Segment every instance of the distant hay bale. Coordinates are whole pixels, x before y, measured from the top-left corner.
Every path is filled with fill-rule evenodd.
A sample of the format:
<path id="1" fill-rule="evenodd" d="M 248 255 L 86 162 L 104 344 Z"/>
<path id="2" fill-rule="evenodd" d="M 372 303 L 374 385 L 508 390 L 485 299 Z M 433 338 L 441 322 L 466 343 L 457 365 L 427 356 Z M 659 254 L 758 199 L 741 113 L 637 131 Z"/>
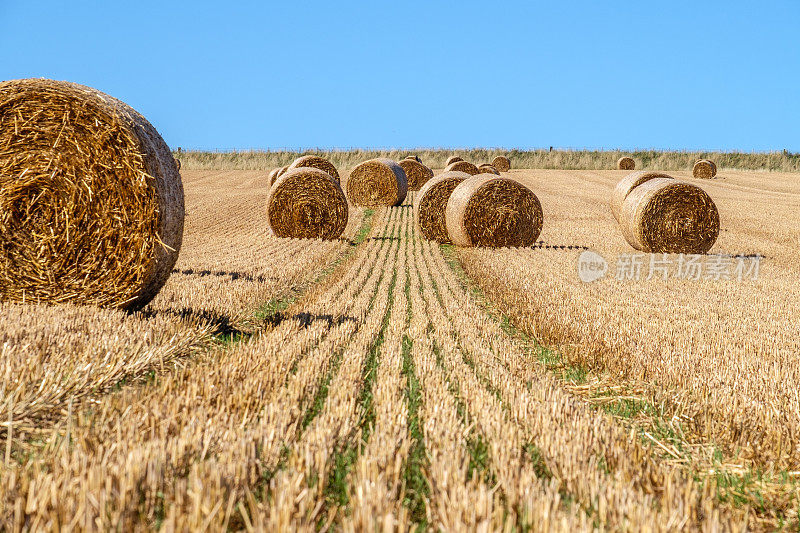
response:
<path id="1" fill-rule="evenodd" d="M 177 169 L 179 172 L 181 169 L 181 162 L 178 158 L 174 158 Z"/>
<path id="2" fill-rule="evenodd" d="M 702 254 L 707 252 L 715 243 L 720 231 L 720 223 L 718 211 L 713 201 L 707 193 L 700 188 L 692 184 L 672 179 L 657 178 L 648 181 L 633 189 L 624 201 L 620 217 L 620 225 L 624 236 L 628 243 L 636 249 L 647 253 L 673 253 Z"/>
<path id="3" fill-rule="evenodd" d="M 162 137 L 146 119 L 126 104 L 94 89 L 77 84 L 43 79 L 29 79 L 0 82 L 0 300 L 52 303 L 70 302 L 134 310 L 146 305 L 159 291 L 173 270 L 182 242 L 184 218 L 184 192 L 176 162 Z"/>
<path id="4" fill-rule="evenodd" d="M 499 177 L 493 174 L 480 174 L 467 179 L 457 186 L 450 196 L 445 213 L 447 231 L 450 239 L 458 247 L 525 247 L 533 245 L 541 232 L 543 221 L 543 214 L 540 202 L 532 191 L 515 180 Z"/>
<path id="5" fill-rule="evenodd" d="M 663 173 L 650 171 L 637 171 L 629 174 L 618 183 L 612 193 L 610 207 L 615 219 L 619 222 L 623 203 L 625 199 L 630 193 L 634 189 L 640 185 L 650 180 L 659 178 L 672 179 L 672 176 Z"/>
<path id="6" fill-rule="evenodd" d="M 289 165 L 287 165 L 274 170 L 274 174 L 270 173 L 269 177 L 270 181 L 270 186 L 274 185 L 275 181 L 279 178 L 285 173 L 286 173 L 289 168 Z"/>
<path id="7" fill-rule="evenodd" d="M 300 167 L 289 170 L 281 176 L 269 190 L 267 198 L 267 213 L 268 225 L 273 234 L 279 237 L 296 238 L 305 238 L 331 240 L 339 238 L 347 226 L 349 211 L 347 201 L 339 183 L 326 172 L 312 167 Z"/>
<path id="8" fill-rule="evenodd" d="M 623 156 L 618 159 L 617 164 L 617 170 L 635 170 L 635 161 L 631 157 Z"/>
<path id="9" fill-rule="evenodd" d="M 501 175 L 500 174 L 499 170 L 492 165 L 487 163 L 485 163 L 478 166 L 480 173 L 489 173 L 497 175 Z"/>
<path id="10" fill-rule="evenodd" d="M 362 162 L 354 168 L 345 182 L 345 192 L 350 203 L 357 206 L 369 207 L 392 206 L 400 205 L 406 198 L 408 187 L 407 179 L 402 167 L 392 159 L 378 158 Z"/>
<path id="11" fill-rule="evenodd" d="M 288 166 L 288 170 L 296 168 L 316 168 L 325 172 L 327 172 L 338 184 L 340 181 L 340 177 L 338 172 L 334 165 L 325 158 L 313 155 L 306 155 L 298 158 Z"/>
<path id="12" fill-rule="evenodd" d="M 501 172 L 506 172 L 510 170 L 511 164 L 509 158 L 501 155 L 496 157 L 492 161 L 492 166 Z"/>
<path id="13" fill-rule="evenodd" d="M 433 171 L 415 159 L 407 158 L 397 163 L 403 168 L 407 179 L 408 187 L 408 191 L 417 191 L 429 180 L 433 177 Z"/>
<path id="14" fill-rule="evenodd" d="M 270 186 L 272 185 L 277 178 L 277 173 L 279 172 L 280 168 L 281 167 L 278 167 L 271 170 L 268 175 L 268 181 Z"/>
<path id="15" fill-rule="evenodd" d="M 457 161 L 448 165 L 443 171 L 454 171 L 465 172 L 471 175 L 477 175 L 481 173 L 477 166 L 471 163 L 461 160 L 463 161 Z"/>
<path id="16" fill-rule="evenodd" d="M 463 161 L 462 157 L 456 156 L 451 156 L 445 161 L 445 166 L 448 166 L 456 162 Z"/>
<path id="17" fill-rule="evenodd" d="M 695 162 L 693 166 L 692 173 L 693 177 L 698 178 L 705 179 L 709 179 L 713 178 L 716 174 L 716 165 L 709 160 L 702 159 Z"/>
<path id="18" fill-rule="evenodd" d="M 405 159 L 412 159 L 420 163 L 422 163 L 422 162 L 421 158 L 416 155 L 412 154 L 407 156 L 406 155 Z"/>
<path id="19" fill-rule="evenodd" d="M 445 219 L 446 206 L 451 194 L 460 183 L 471 177 L 467 172 L 449 171 L 438 175 L 427 182 L 420 190 L 414 201 L 414 216 L 423 237 L 429 240 L 433 240 L 443 244 L 451 243 L 447 231 Z"/>

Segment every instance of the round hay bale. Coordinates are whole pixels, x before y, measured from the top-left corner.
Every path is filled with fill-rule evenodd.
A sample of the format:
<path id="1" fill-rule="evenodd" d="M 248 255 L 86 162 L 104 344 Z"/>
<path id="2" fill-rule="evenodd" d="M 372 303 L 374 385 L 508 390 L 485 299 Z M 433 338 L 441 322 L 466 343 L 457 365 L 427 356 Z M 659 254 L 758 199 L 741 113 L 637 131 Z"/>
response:
<path id="1" fill-rule="evenodd" d="M 346 198 L 339 184 L 327 172 L 311 167 L 300 167 L 289 170 L 281 176 L 269 190 L 267 198 L 267 215 L 268 225 L 273 234 L 279 237 L 333 240 L 339 238 L 347 226 L 349 211 Z"/>
<path id="2" fill-rule="evenodd" d="M 411 159 L 416 161 L 420 163 L 422 163 L 422 162 L 421 158 L 416 155 L 412 154 L 405 157 L 404 159 Z"/>
<path id="3" fill-rule="evenodd" d="M 181 169 L 181 162 L 178 158 L 174 158 L 177 169 L 179 172 Z"/>
<path id="4" fill-rule="evenodd" d="M 277 174 L 280 169 L 280 167 L 271 170 L 268 175 L 268 182 L 271 187 L 277 177 Z"/>
<path id="5" fill-rule="evenodd" d="M 362 162 L 353 169 L 345 183 L 346 196 L 352 205 L 367 207 L 394 206 L 399 205 L 405 200 L 408 189 L 407 179 L 402 167 L 392 159 L 378 158 Z"/>
<path id="6" fill-rule="evenodd" d="M 693 166 L 692 173 L 693 177 L 703 179 L 710 179 L 714 177 L 716 173 L 716 169 L 714 164 L 708 160 L 702 159 L 695 162 Z"/>
<path id="7" fill-rule="evenodd" d="M 480 174 L 467 179 L 457 186 L 451 195 L 446 208 L 445 214 L 447 231 L 451 241 L 458 247 L 525 247 L 533 245 L 541 232 L 543 221 L 543 214 L 540 202 L 532 191 L 515 180 L 499 177 L 493 174 Z"/>
<path id="8" fill-rule="evenodd" d="M 423 237 L 429 240 L 433 240 L 445 244 L 451 244 L 447 231 L 445 217 L 446 206 L 451 194 L 459 184 L 471 177 L 467 172 L 449 171 L 438 175 L 424 184 L 415 198 L 414 207 L 414 216 Z"/>
<path id="9" fill-rule="evenodd" d="M 637 171 L 629 174 L 618 183 L 612 193 L 610 207 L 615 219 L 619 222 L 623 203 L 625 199 L 630 193 L 634 189 L 640 185 L 650 180 L 659 178 L 668 179 L 673 179 L 672 176 L 663 173 L 650 171 Z"/>
<path id="10" fill-rule="evenodd" d="M 289 165 L 288 165 L 275 169 L 274 176 L 271 172 L 270 174 L 270 186 L 274 185 L 275 181 L 288 171 Z"/>
<path id="11" fill-rule="evenodd" d="M 492 166 L 501 172 L 507 172 L 511 169 L 511 164 L 509 158 L 501 155 L 496 157 L 492 161 Z"/>
<path id="12" fill-rule="evenodd" d="M 717 167 L 714 161 L 713 161 L 709 159 L 705 159 L 711 164 L 712 168 L 712 177 L 715 177 L 717 173 Z"/>
<path id="13" fill-rule="evenodd" d="M 450 164 L 443 171 L 454 171 L 465 172 L 471 175 L 477 175 L 481 173 L 477 166 L 471 163 L 464 161 L 457 161 Z"/>
<path id="14" fill-rule="evenodd" d="M 623 156 L 618 159 L 617 164 L 617 170 L 635 170 L 635 162 L 632 158 L 627 156 Z"/>
<path id="15" fill-rule="evenodd" d="M 298 158 L 288 166 L 288 169 L 301 168 L 305 167 L 308 168 L 316 168 L 325 172 L 327 172 L 338 184 L 340 181 L 340 177 L 338 172 L 334 165 L 325 158 L 313 155 L 306 155 Z"/>
<path id="16" fill-rule="evenodd" d="M 492 165 L 487 163 L 485 163 L 478 166 L 480 173 L 489 173 L 497 175 L 501 175 L 500 174 L 499 170 Z"/>
<path id="17" fill-rule="evenodd" d="M 462 157 L 456 156 L 451 156 L 445 161 L 445 166 L 448 166 L 456 162 L 463 161 Z"/>
<path id="18" fill-rule="evenodd" d="M 415 159 L 406 158 L 398 163 L 404 171 L 407 179 L 409 191 L 417 191 L 429 180 L 433 177 L 433 171 Z"/>
<path id="19" fill-rule="evenodd" d="M 72 83 L 41 79 L 24 79 L 0 83 L 0 272 L 0 300 L 52 303 L 69 302 L 135 310 L 145 305 L 157 294 L 173 270 L 181 246 L 185 211 L 183 187 L 175 160 L 161 136 L 145 118 L 122 102 L 92 88 Z"/>
<path id="20" fill-rule="evenodd" d="M 677 253 L 700 254 L 706 253 L 714 244 L 719 234 L 720 224 L 718 211 L 713 201 L 707 193 L 695 185 L 673 179 L 655 178 L 633 189 L 623 203 L 620 224 L 627 242 L 637 250 L 650 253 Z"/>

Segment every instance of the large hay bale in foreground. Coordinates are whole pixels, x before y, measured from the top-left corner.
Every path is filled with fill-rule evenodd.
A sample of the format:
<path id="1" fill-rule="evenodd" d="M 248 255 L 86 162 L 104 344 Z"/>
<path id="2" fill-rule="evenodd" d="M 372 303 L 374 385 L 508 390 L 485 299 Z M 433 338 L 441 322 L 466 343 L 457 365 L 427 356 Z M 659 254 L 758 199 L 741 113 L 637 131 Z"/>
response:
<path id="1" fill-rule="evenodd" d="M 695 185 L 673 179 L 657 178 L 646 182 L 633 189 L 624 201 L 620 217 L 622 232 L 629 244 L 638 250 L 651 253 L 676 253 L 699 254 L 706 253 L 714 244 L 719 234 L 720 226 L 719 214 L 713 201 L 707 193 Z"/>
<path id="2" fill-rule="evenodd" d="M 492 161 L 492 166 L 501 172 L 505 172 L 509 171 L 511 167 L 511 163 L 509 158 L 501 155 L 496 157 Z"/>
<path id="3" fill-rule="evenodd" d="M 433 171 L 415 159 L 406 158 L 397 163 L 403 168 L 407 179 L 408 187 L 408 191 L 417 191 L 429 180 L 433 177 Z"/>
<path id="4" fill-rule="evenodd" d="M 692 173 L 693 177 L 703 179 L 709 179 L 713 178 L 716 174 L 716 165 L 709 160 L 702 159 L 695 162 L 693 166 Z"/>
<path id="5" fill-rule="evenodd" d="M 392 206 L 400 205 L 406 198 L 408 187 L 407 179 L 401 166 L 393 160 L 382 158 L 378 158 L 362 162 L 353 169 L 345 183 L 345 193 L 350 203 L 357 206 L 369 207 Z"/>
<path id="6" fill-rule="evenodd" d="M 456 156 L 451 156 L 446 160 L 445 165 L 446 167 L 456 162 L 463 161 L 462 157 Z"/>
<path id="7" fill-rule="evenodd" d="M 446 244 L 451 243 L 446 227 L 445 214 L 446 207 L 451 194 L 456 187 L 471 176 L 467 173 L 455 171 L 449 171 L 436 176 L 425 184 L 420 190 L 414 201 L 414 216 L 424 238 Z"/>
<path id="8" fill-rule="evenodd" d="M 630 157 L 624 156 L 619 158 L 617 162 L 617 170 L 635 170 L 635 161 Z"/>
<path id="9" fill-rule="evenodd" d="M 650 180 L 660 178 L 669 179 L 673 179 L 672 176 L 659 172 L 647 171 L 637 171 L 629 174 L 618 183 L 612 193 L 610 207 L 615 219 L 619 222 L 623 203 L 625 199 L 630 193 L 634 189 L 640 185 Z"/>
<path id="10" fill-rule="evenodd" d="M 501 175 L 500 174 L 499 170 L 492 165 L 487 163 L 485 163 L 478 166 L 480 173 L 489 173 L 497 175 Z"/>
<path id="11" fill-rule="evenodd" d="M 349 210 L 346 198 L 338 182 L 331 177 L 328 173 L 316 168 L 300 167 L 286 171 L 269 190 L 267 198 L 267 213 L 268 225 L 273 234 L 279 237 L 298 238 L 316 238 L 330 240 L 340 237 L 347 226 Z"/>
<path id="12" fill-rule="evenodd" d="M 340 176 L 335 166 L 329 161 L 323 157 L 312 155 L 305 155 L 296 159 L 288 166 L 287 171 L 296 168 L 316 168 L 327 173 L 338 183 L 340 182 Z"/>
<path id="13" fill-rule="evenodd" d="M 274 185 L 275 181 L 288 171 L 290 165 L 287 165 L 274 170 L 274 175 L 271 171 L 269 178 L 270 186 Z"/>
<path id="14" fill-rule="evenodd" d="M 465 172 L 471 175 L 476 175 L 481 174 L 481 172 L 476 165 L 465 161 L 457 161 L 450 164 L 443 171 L 454 171 Z"/>
<path id="15" fill-rule="evenodd" d="M 458 247 L 525 247 L 533 245 L 541 232 L 543 221 L 542 207 L 537 197 L 531 190 L 514 180 L 490 174 L 480 174 L 466 180 L 457 186 L 451 195 L 445 211 L 446 225 L 450 240 Z"/>
<path id="16" fill-rule="evenodd" d="M 175 160 L 161 136 L 145 118 L 122 102 L 92 88 L 72 83 L 41 79 L 0 82 L 0 299 L 14 301 L 90 304 L 136 310 L 150 301 L 159 292 L 175 265 L 182 242 L 184 218 L 184 192 Z"/>

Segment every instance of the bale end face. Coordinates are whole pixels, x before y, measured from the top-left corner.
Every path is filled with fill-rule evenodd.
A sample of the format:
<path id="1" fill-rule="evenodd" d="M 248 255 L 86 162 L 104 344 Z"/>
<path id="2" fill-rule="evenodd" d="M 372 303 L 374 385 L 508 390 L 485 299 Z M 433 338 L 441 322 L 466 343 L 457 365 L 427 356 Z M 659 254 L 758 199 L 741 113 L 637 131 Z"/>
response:
<path id="1" fill-rule="evenodd" d="M 508 172 L 511 167 L 511 163 L 509 158 L 501 155 L 494 158 L 491 165 L 500 172 Z"/>
<path id="2" fill-rule="evenodd" d="M 301 167 L 289 170 L 270 188 L 267 199 L 267 215 L 269 230 L 278 237 L 333 240 L 340 237 L 347 226 L 349 211 L 345 196 L 339 184 L 326 172 L 312 167 Z"/>
<path id="3" fill-rule="evenodd" d="M 0 205 L 0 300 L 89 304 L 133 310 L 143 307 L 157 294 L 173 270 L 182 243 L 184 216 L 184 193 L 175 158 L 157 131 L 145 118 L 124 103 L 97 90 L 77 84 L 44 79 L 31 79 L 0 82 Z"/>
<path id="4" fill-rule="evenodd" d="M 631 191 L 640 185 L 654 179 L 662 178 L 665 179 L 673 179 L 672 176 L 659 172 L 645 171 L 637 171 L 625 176 L 616 186 L 612 193 L 610 204 L 611 211 L 617 221 L 619 221 L 623 203 L 625 199 Z"/>
<path id="5" fill-rule="evenodd" d="M 501 175 L 500 174 L 499 170 L 492 165 L 487 163 L 485 163 L 478 166 L 480 173 L 488 173 L 497 175 Z"/>
<path id="6" fill-rule="evenodd" d="M 693 177 L 703 179 L 709 179 L 713 178 L 716 174 L 716 165 L 710 161 L 704 159 L 702 160 L 698 160 L 693 166 L 692 173 Z"/>
<path id="7" fill-rule="evenodd" d="M 306 155 L 298 158 L 289 165 L 287 170 L 297 168 L 315 168 L 323 171 L 327 173 L 338 183 L 340 182 L 340 176 L 335 166 L 325 158 L 313 155 Z"/>
<path id="8" fill-rule="evenodd" d="M 415 159 L 407 158 L 398 163 L 405 173 L 407 179 L 409 191 L 417 191 L 429 180 L 433 177 L 433 171 Z"/>
<path id="9" fill-rule="evenodd" d="M 625 156 L 618 159 L 617 164 L 617 170 L 635 170 L 635 161 L 630 157 Z"/>
<path id="10" fill-rule="evenodd" d="M 481 174 L 468 179 L 458 185 L 451 195 L 445 213 L 447 230 L 451 241 L 458 247 L 525 247 L 533 245 L 541 232 L 543 221 L 542 207 L 537 197 L 531 190 L 512 179 L 498 177 L 492 174 Z"/>
<path id="11" fill-rule="evenodd" d="M 445 167 L 446 167 L 456 162 L 463 161 L 462 157 L 456 156 L 451 156 L 449 157 L 448 157 L 445 163 Z"/>
<path id="12" fill-rule="evenodd" d="M 414 201 L 414 216 L 423 238 L 445 244 L 451 244 L 447 231 L 445 216 L 445 212 L 450 196 L 457 186 L 470 177 L 466 172 L 450 171 L 441 174 L 428 181 L 420 190 Z"/>
<path id="13" fill-rule="evenodd" d="M 345 192 L 350 203 L 356 206 L 367 207 L 395 206 L 400 204 L 405 200 L 408 190 L 408 182 L 403 168 L 397 162 L 383 158 L 378 158 L 362 162 L 353 169 L 345 183 Z"/>

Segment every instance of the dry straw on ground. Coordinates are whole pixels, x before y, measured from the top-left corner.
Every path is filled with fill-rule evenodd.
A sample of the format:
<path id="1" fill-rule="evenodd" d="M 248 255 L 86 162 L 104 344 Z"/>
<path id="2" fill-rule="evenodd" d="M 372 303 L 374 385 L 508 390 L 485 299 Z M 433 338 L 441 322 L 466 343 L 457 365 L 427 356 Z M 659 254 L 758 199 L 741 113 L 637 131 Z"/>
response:
<path id="1" fill-rule="evenodd" d="M 497 175 L 501 175 L 498 169 L 492 165 L 487 163 L 485 163 L 478 166 L 480 173 L 489 173 Z"/>
<path id="2" fill-rule="evenodd" d="M 653 253 L 677 253 L 700 254 L 706 253 L 715 243 L 720 231 L 720 223 L 718 211 L 713 201 L 707 193 L 697 186 L 672 179 L 656 178 L 640 185 L 631 191 L 623 203 L 620 218 L 620 224 L 624 235 L 629 244 L 638 250 Z"/>
<path id="3" fill-rule="evenodd" d="M 642 171 L 637 171 L 627 175 L 617 184 L 612 193 L 610 204 L 611 210 L 616 220 L 619 221 L 623 203 L 625 199 L 630 193 L 634 189 L 640 185 L 650 180 L 658 178 L 673 179 L 668 175 L 660 172 Z"/>
<path id="4" fill-rule="evenodd" d="M 398 164 L 403 168 L 407 179 L 409 191 L 417 191 L 429 180 L 433 177 L 433 171 L 415 159 L 407 158 L 398 162 Z"/>
<path id="5" fill-rule="evenodd" d="M 424 238 L 446 244 L 451 243 L 447 231 L 445 219 L 445 211 L 450 196 L 457 186 L 470 177 L 467 173 L 456 171 L 449 171 L 438 175 L 426 183 L 421 189 L 414 202 L 414 213 L 416 221 Z"/>
<path id="6" fill-rule="evenodd" d="M 338 183 L 340 182 L 340 176 L 335 166 L 325 158 L 313 155 L 307 155 L 297 158 L 295 161 L 289 165 L 288 170 L 305 167 L 310 168 L 316 168 L 327 173 Z"/>
<path id="7" fill-rule="evenodd" d="M 74 302 L 132 309 L 141 307 L 153 298 L 170 275 L 181 247 L 184 218 L 184 199 L 181 178 L 172 155 L 163 139 L 147 120 L 124 103 L 87 86 L 42 79 L 13 80 L 0 84 L 0 273 L 0 298 L 13 301 Z"/>
<path id="8" fill-rule="evenodd" d="M 477 166 L 472 163 L 464 161 L 457 161 L 450 164 L 443 170 L 448 171 L 454 171 L 465 172 L 471 175 L 477 175 L 481 173 Z"/>
<path id="9" fill-rule="evenodd" d="M 694 165 L 693 164 L 692 174 L 694 178 L 708 179 L 713 178 L 716 174 L 716 167 L 714 163 L 709 160 L 703 159 L 696 161 Z"/>
<path id="10" fill-rule="evenodd" d="M 543 221 L 542 207 L 536 195 L 529 189 L 515 180 L 498 177 L 492 174 L 480 174 L 464 181 L 453 191 L 448 202 L 445 215 L 448 234 L 454 245 L 462 247 L 520 247 L 533 245 L 541 232 Z"/>
<path id="11" fill-rule="evenodd" d="M 506 172 L 510 170 L 511 164 L 509 158 L 501 155 L 496 157 L 492 161 L 492 166 L 501 172 Z"/>
<path id="12" fill-rule="evenodd" d="M 332 240 L 340 237 L 346 228 L 348 220 L 348 207 L 346 198 L 339 184 L 326 172 L 315 168 L 302 167 L 289 170 L 270 188 L 267 199 L 267 215 L 269 228 L 277 237 L 300 238 L 318 238 L 326 240 Z"/>
<path id="13" fill-rule="evenodd" d="M 457 156 L 452 156 L 448 157 L 445 163 L 445 166 L 448 166 L 456 162 L 463 161 L 464 161 L 461 157 Z"/>
<path id="14" fill-rule="evenodd" d="M 381 158 L 361 162 L 351 172 L 345 183 L 345 191 L 349 202 L 356 206 L 369 207 L 392 206 L 399 205 L 405 200 L 408 189 L 407 179 L 402 167 L 392 160 Z"/>
<path id="15" fill-rule="evenodd" d="M 635 161 L 631 157 L 623 156 L 618 159 L 617 164 L 617 170 L 635 170 Z"/>

